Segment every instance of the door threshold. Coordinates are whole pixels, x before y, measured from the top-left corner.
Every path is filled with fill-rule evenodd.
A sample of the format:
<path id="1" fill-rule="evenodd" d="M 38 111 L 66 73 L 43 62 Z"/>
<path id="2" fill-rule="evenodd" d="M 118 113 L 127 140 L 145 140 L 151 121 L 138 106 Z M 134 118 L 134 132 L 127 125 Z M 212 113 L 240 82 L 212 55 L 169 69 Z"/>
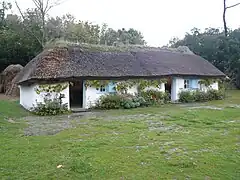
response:
<path id="1" fill-rule="evenodd" d="M 71 111 L 74 113 L 85 112 L 89 111 L 89 109 L 83 108 L 71 108 Z"/>

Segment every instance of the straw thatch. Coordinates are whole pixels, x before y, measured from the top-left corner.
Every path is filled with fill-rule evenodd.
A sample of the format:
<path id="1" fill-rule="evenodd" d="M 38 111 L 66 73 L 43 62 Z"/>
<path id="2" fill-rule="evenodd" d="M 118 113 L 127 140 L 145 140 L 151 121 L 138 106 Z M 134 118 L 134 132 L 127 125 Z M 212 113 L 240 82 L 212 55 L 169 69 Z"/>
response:
<path id="1" fill-rule="evenodd" d="M 11 96 L 19 96 L 19 89 L 16 83 L 15 78 L 18 73 L 23 69 L 23 66 L 22 66 L 18 64 L 14 65 L 9 65 L 2 73 L 2 85 L 3 91 L 6 95 Z"/>
<path id="2" fill-rule="evenodd" d="M 3 93 L 3 76 L 1 72 L 0 75 L 0 93 Z"/>
<path id="3" fill-rule="evenodd" d="M 217 77 L 226 77 L 223 73 L 206 60 L 201 57 L 194 54 L 186 47 L 181 47 L 176 49 L 162 48 L 157 48 L 140 46 L 114 47 L 110 46 L 90 45 L 83 44 L 81 45 L 76 45 L 60 46 L 46 49 L 26 65 L 21 73 L 17 77 L 16 81 L 19 83 L 41 81 L 64 80 L 75 78 L 88 79 L 112 79 L 116 78 L 120 79 L 133 78 L 156 78 L 166 76 L 194 76 Z"/>

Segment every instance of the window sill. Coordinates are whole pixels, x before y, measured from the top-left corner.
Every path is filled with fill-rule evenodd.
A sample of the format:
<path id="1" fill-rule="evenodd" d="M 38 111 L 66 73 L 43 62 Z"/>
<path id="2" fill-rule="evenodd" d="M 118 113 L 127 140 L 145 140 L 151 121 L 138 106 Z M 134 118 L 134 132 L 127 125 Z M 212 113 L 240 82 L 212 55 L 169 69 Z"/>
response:
<path id="1" fill-rule="evenodd" d="M 95 94 L 106 94 L 108 92 L 98 92 Z"/>

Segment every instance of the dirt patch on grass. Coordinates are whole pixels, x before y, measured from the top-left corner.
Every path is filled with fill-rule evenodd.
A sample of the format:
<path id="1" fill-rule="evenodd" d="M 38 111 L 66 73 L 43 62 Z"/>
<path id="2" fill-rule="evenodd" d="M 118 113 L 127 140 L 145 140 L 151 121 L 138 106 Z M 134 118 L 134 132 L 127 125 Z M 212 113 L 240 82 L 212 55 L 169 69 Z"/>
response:
<path id="1" fill-rule="evenodd" d="M 240 105 L 238 104 L 235 104 L 226 106 L 228 108 L 240 108 Z"/>
<path id="2" fill-rule="evenodd" d="M 168 132 L 173 131 L 171 132 L 176 132 L 183 131 L 184 129 L 183 127 L 176 125 L 167 125 L 160 121 L 156 122 L 149 121 L 148 124 L 149 131 L 155 131 L 159 133 Z"/>
<path id="3" fill-rule="evenodd" d="M 6 96 L 5 94 L 0 93 L 0 100 L 7 100 L 14 101 L 19 100 L 19 97 Z"/>
<path id="4" fill-rule="evenodd" d="M 38 116 L 32 116 L 26 117 L 23 119 L 27 122 L 28 126 L 29 127 L 25 128 L 24 133 L 27 136 L 48 135 L 53 135 L 58 133 L 66 129 L 74 128 L 78 126 L 79 125 L 84 125 L 87 123 L 82 120 L 88 118 L 95 117 L 98 115 L 97 114 L 89 112 L 84 112 L 82 113 L 77 113 L 69 115 L 57 116 L 50 116 L 46 117 Z"/>
<path id="5" fill-rule="evenodd" d="M 114 116 L 110 115 L 105 112 L 84 112 L 80 113 L 75 113 L 70 115 L 56 116 L 45 117 L 37 116 L 32 116 L 26 117 L 23 119 L 27 122 L 28 126 L 25 130 L 24 132 L 26 136 L 47 135 L 53 135 L 66 129 L 74 128 L 80 125 L 86 125 L 88 121 L 89 122 L 98 121 L 132 121 L 145 121 L 149 122 L 156 119 L 161 120 L 169 118 L 169 117 L 161 115 L 162 114 L 142 114 L 132 115 Z M 159 130 L 158 127 L 162 125 L 160 124 L 155 124 L 153 121 L 149 126 L 150 130 Z M 172 130 L 172 128 L 176 130 L 176 127 L 167 127 L 163 126 L 165 127 L 160 127 L 162 131 Z"/>
<path id="6" fill-rule="evenodd" d="M 144 120 L 152 120 L 157 119 L 161 120 L 165 119 L 169 119 L 169 116 L 164 115 L 160 114 L 136 114 L 134 115 L 130 115 L 114 116 L 104 116 L 105 121 L 106 120 L 115 121 L 131 121 L 135 120 L 133 121 L 139 120 L 137 121 Z"/>
<path id="7" fill-rule="evenodd" d="M 140 122 L 144 123 L 147 127 L 148 131 L 152 132 L 152 131 L 156 132 L 159 136 L 163 133 L 173 132 L 175 133 L 179 132 L 181 133 L 185 133 L 189 134 L 191 132 L 179 124 L 168 124 L 166 120 L 172 120 L 171 114 L 165 112 L 149 113 L 138 114 L 124 115 L 116 115 L 110 114 L 105 111 L 100 111 L 98 112 L 90 112 L 76 113 L 69 115 L 60 116 L 46 117 L 30 116 L 23 119 L 27 122 L 28 126 L 25 130 L 25 135 L 29 136 L 42 135 L 53 135 L 66 129 L 74 128 L 80 125 L 89 125 L 86 123 L 102 123 L 100 122 L 110 123 L 115 121 L 130 122 Z M 227 107 L 207 106 L 202 106 L 198 104 L 198 106 L 190 107 L 186 107 L 189 111 L 197 109 L 207 109 L 221 111 Z"/>
<path id="8" fill-rule="evenodd" d="M 198 106 L 194 107 L 190 107 L 189 109 L 204 109 L 217 110 L 223 110 L 223 108 L 212 106 Z"/>

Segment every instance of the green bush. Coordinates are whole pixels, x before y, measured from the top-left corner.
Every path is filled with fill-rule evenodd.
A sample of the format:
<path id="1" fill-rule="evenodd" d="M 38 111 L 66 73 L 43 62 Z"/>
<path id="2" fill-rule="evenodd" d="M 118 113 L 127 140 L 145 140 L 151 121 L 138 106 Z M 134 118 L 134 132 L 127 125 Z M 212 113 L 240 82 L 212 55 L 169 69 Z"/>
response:
<path id="1" fill-rule="evenodd" d="M 136 108 L 137 106 L 137 104 L 136 103 L 131 100 L 133 99 L 124 99 L 121 103 L 121 107 L 127 109 Z"/>
<path id="2" fill-rule="evenodd" d="M 120 108 L 128 109 L 142 107 L 146 107 L 151 105 L 162 104 L 170 101 L 170 94 L 152 90 L 148 90 L 148 91 L 140 93 L 136 96 L 131 95 L 127 94 L 110 94 L 102 96 L 100 98 L 97 102 L 93 108 L 98 109 L 122 109 Z"/>
<path id="3" fill-rule="evenodd" d="M 148 106 L 148 105 L 144 98 L 139 96 L 138 97 L 134 97 L 130 99 L 123 99 L 121 104 L 123 108 L 128 109 L 133 108 L 144 107 Z"/>
<path id="4" fill-rule="evenodd" d="M 221 100 L 225 98 L 225 94 L 224 90 L 216 90 L 210 89 L 212 90 L 207 91 L 207 95 L 209 98 L 209 100 Z"/>
<path id="5" fill-rule="evenodd" d="M 140 96 L 144 98 L 149 105 L 153 105 L 162 104 L 166 103 L 170 101 L 170 94 L 165 92 L 162 92 L 154 90 L 146 90 L 148 91 L 143 91 L 139 93 Z"/>
<path id="6" fill-rule="evenodd" d="M 199 102 L 203 102 L 215 100 L 220 100 L 225 98 L 225 94 L 224 91 L 220 90 L 215 90 L 211 89 L 206 92 L 202 91 L 182 91 L 179 95 L 179 101 L 184 103 Z"/>
<path id="7" fill-rule="evenodd" d="M 202 91 L 197 91 L 193 92 L 194 103 L 195 102 L 204 102 L 209 101 L 209 98 L 206 92 Z"/>
<path id="8" fill-rule="evenodd" d="M 179 101 L 185 103 L 190 103 L 195 101 L 194 92 L 190 91 L 183 91 L 179 93 Z"/>
<path id="9" fill-rule="evenodd" d="M 134 102 L 140 105 L 138 106 L 140 107 L 145 107 L 151 105 L 148 103 L 147 102 L 144 98 L 140 96 L 137 96 L 132 99 L 133 101 Z"/>
<path id="10" fill-rule="evenodd" d="M 62 104 L 62 102 L 60 98 L 49 99 L 45 98 L 44 97 L 44 102 L 37 102 L 37 104 L 32 110 L 33 113 L 37 115 L 43 116 L 52 115 L 57 115 L 64 114 L 69 112 L 68 109 L 68 104 Z"/>
<path id="11" fill-rule="evenodd" d="M 121 104 L 124 98 L 122 95 L 113 94 L 109 94 L 107 95 L 101 96 L 97 103 L 96 104 L 94 108 L 99 109 L 117 109 L 121 108 Z"/>
<path id="12" fill-rule="evenodd" d="M 101 96 L 99 100 L 95 105 L 94 108 L 97 109 L 122 109 L 120 108 L 128 109 L 140 107 L 147 106 L 147 104 L 144 98 L 142 97 L 137 97 L 127 94 L 109 94 L 107 95 Z"/>

